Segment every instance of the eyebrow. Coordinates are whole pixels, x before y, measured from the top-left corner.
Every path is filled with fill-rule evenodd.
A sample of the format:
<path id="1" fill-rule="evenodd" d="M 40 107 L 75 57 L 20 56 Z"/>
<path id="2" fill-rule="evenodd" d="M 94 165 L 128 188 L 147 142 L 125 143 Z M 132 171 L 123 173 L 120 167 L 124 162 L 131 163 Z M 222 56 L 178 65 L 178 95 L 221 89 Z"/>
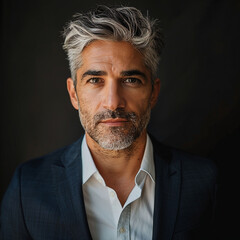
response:
<path id="1" fill-rule="evenodd" d="M 146 77 L 148 76 L 144 75 L 146 74 L 138 70 L 126 70 L 128 71 L 123 71 L 121 72 L 121 76 L 125 77 L 126 76 L 135 76 L 133 75 L 141 76 L 146 79 L 145 80 L 148 78 Z"/>
<path id="2" fill-rule="evenodd" d="M 90 70 L 89 70 L 84 73 L 83 74 L 81 80 L 85 77 L 88 76 L 104 76 L 108 74 L 104 71 Z"/>
<path id="3" fill-rule="evenodd" d="M 141 76 L 145 79 L 147 79 L 147 76 L 142 72 L 138 70 L 134 70 L 136 69 L 132 70 L 129 70 L 123 71 L 119 74 L 124 77 L 129 76 L 135 76 L 133 75 Z M 104 71 L 92 70 L 88 70 L 84 73 L 83 74 L 81 80 L 87 76 L 106 76 L 107 74 L 108 73 Z"/>

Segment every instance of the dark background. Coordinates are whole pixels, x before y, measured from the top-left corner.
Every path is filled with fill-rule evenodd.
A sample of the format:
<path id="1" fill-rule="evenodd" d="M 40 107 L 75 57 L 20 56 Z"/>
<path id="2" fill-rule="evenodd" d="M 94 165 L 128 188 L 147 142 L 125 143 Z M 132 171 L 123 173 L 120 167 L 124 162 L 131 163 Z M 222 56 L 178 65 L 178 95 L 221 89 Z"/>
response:
<path id="1" fill-rule="evenodd" d="M 69 144 L 77 139 L 83 131 L 79 124 L 78 113 L 71 107 L 66 88 L 66 79 L 70 74 L 65 54 L 62 48 L 63 41 L 61 34 L 64 25 L 74 13 L 88 10 L 99 4 L 120 4 L 134 6 L 146 13 L 148 9 L 150 17 L 161 19 L 166 37 L 166 46 L 161 60 L 159 75 L 162 82 L 162 86 L 158 103 L 152 114 L 149 130 L 158 139 L 164 143 L 193 153 L 213 159 L 219 168 L 219 194 L 217 219 L 218 223 L 219 239 L 234 239 L 234 218 L 238 216 L 236 212 L 236 193 L 239 192 L 238 169 L 240 137 L 240 83 L 239 79 L 240 7 L 240 1 L 191 0 L 105 1 L 96 1 L 92 0 L 82 1 L 64 1 L 54 0 L 50 1 L 2 0 L 1 5 L 1 107 L 1 123 L 0 200 L 5 191 L 16 166 L 25 161 L 50 152 L 58 148 Z"/>

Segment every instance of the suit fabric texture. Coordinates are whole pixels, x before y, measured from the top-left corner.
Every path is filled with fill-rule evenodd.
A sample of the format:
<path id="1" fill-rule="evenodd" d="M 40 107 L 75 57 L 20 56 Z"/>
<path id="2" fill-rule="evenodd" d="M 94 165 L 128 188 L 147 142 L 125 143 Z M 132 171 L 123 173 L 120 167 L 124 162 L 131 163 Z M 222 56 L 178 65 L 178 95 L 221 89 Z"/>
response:
<path id="1" fill-rule="evenodd" d="M 82 188 L 82 171 L 81 148 L 82 137 L 79 140 L 71 145 L 43 157 L 26 162 L 19 166 L 15 172 L 11 182 L 5 194 L 1 204 L 0 231 L 1 240 L 88 240 L 92 239 L 89 231 L 83 197 Z M 153 227 L 153 240 L 201 240 L 214 239 L 213 223 L 215 203 L 217 171 L 214 163 L 207 159 L 189 154 L 179 150 L 164 146 L 151 137 L 153 145 L 156 177 L 155 196 Z"/>

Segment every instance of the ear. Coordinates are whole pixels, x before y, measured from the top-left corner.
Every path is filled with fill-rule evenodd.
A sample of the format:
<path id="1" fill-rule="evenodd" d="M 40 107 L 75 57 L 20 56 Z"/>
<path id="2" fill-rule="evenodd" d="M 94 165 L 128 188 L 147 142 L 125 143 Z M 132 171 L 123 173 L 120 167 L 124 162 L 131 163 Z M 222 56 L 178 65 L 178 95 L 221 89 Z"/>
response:
<path id="1" fill-rule="evenodd" d="M 160 78 L 159 80 L 158 78 L 154 80 L 153 88 L 152 90 L 151 103 L 151 107 L 152 109 L 155 105 L 157 101 L 160 90 L 160 84 L 161 86 L 160 82 Z"/>
<path id="2" fill-rule="evenodd" d="M 70 98 L 72 104 L 74 108 L 78 110 L 78 99 L 75 89 L 74 83 L 72 79 L 70 78 L 68 78 L 67 81 L 67 88 Z"/>

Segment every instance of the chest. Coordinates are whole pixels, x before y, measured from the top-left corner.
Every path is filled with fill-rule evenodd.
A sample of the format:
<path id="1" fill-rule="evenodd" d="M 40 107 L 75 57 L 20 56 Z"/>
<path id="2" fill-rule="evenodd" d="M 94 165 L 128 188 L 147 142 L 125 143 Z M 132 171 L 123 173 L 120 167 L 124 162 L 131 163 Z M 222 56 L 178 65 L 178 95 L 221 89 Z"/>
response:
<path id="1" fill-rule="evenodd" d="M 111 188 L 100 184 L 93 178 L 91 183 L 83 186 L 83 193 L 89 228 L 93 239 L 133 239 L 152 239 L 153 220 L 154 204 L 154 191 L 155 185 L 150 179 L 146 179 L 144 186 L 141 190 L 136 184 L 131 191 L 123 205 L 121 203 L 116 192 Z"/>

